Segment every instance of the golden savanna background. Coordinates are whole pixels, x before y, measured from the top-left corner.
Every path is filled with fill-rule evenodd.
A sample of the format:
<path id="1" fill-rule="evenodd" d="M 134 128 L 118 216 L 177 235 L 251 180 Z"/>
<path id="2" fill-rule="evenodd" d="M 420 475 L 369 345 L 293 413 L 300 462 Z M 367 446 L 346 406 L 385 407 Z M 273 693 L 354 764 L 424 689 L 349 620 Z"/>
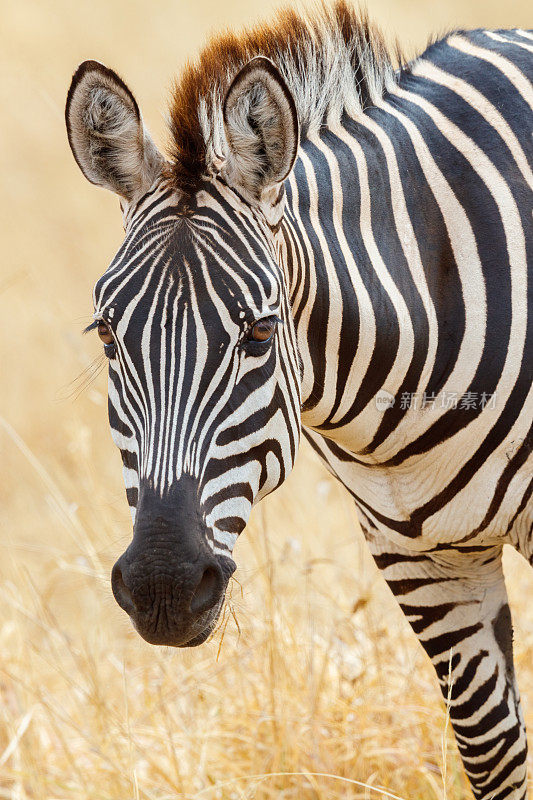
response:
<path id="1" fill-rule="evenodd" d="M 117 70 L 134 91 L 155 139 L 164 146 L 166 104 L 172 79 L 213 30 L 235 28 L 269 15 L 278 4 L 271 0 L 79 0 L 0 0 L 0 161 L 1 189 L 0 358 L 0 799 L 25 800 L 308 799 L 400 797 L 405 800 L 458 799 L 470 797 L 433 671 L 368 555 L 348 495 L 324 472 L 304 445 L 295 470 L 285 486 L 256 509 L 235 553 L 239 568 L 223 622 L 210 642 L 194 651 L 153 648 L 141 641 L 111 596 L 109 568 L 130 541 L 131 523 L 123 490 L 120 459 L 110 439 L 106 414 L 106 376 L 98 337 L 80 335 L 92 314 L 91 289 L 121 243 L 121 220 L 116 198 L 90 186 L 81 176 L 68 149 L 62 110 L 73 69 L 84 59 L 95 57 Z M 529 0 L 369 0 L 369 13 L 391 41 L 397 37 L 409 57 L 422 48 L 430 35 L 456 27 L 533 25 Z M 533 717 L 533 574 L 514 552 L 506 554 L 506 567 L 516 626 L 515 644 L 518 675 L 531 737 Z"/>

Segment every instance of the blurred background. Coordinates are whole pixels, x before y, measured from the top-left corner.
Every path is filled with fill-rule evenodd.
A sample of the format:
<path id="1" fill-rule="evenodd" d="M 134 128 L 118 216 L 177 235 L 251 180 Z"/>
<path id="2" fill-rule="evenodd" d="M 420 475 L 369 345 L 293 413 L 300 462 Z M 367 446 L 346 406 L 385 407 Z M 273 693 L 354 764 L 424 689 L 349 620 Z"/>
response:
<path id="1" fill-rule="evenodd" d="M 96 0 L 92 2 L 1 0 L 0 146 L 2 257 L 0 276 L 0 377 L 0 798 L 111 800 L 182 798 L 390 798 L 373 788 L 379 786 L 406 800 L 469 797 L 432 669 L 368 555 L 349 499 L 303 445 L 296 468 L 284 487 L 258 507 L 235 550 L 239 567 L 222 624 L 211 641 L 195 652 L 153 648 L 141 641 L 111 596 L 109 568 L 130 541 L 131 524 L 123 489 L 119 454 L 111 443 L 106 415 L 106 376 L 98 337 L 80 335 L 92 314 L 91 289 L 122 240 L 121 220 L 116 198 L 90 186 L 80 175 L 68 148 L 63 115 L 66 92 L 75 66 L 84 59 L 97 58 L 118 71 L 135 93 L 154 138 L 164 148 L 167 97 L 173 78 L 212 32 L 225 27 L 235 29 L 269 15 L 279 4 L 269 0 Z M 397 37 L 407 57 L 421 51 L 430 36 L 457 27 L 532 26 L 531 6 L 527 0 L 370 0 L 369 13 L 391 42 Z M 505 555 L 515 620 L 517 668 L 531 735 L 533 728 L 533 629 L 531 573 L 517 555 Z"/>

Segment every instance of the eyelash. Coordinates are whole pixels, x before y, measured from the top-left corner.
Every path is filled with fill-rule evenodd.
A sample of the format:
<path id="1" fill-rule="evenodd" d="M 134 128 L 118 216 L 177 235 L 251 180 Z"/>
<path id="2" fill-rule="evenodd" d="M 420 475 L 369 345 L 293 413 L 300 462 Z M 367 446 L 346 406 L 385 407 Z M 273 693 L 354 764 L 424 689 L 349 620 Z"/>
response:
<path id="1" fill-rule="evenodd" d="M 116 354 L 116 346 L 114 341 L 108 344 L 104 343 L 103 345 L 104 353 L 107 358 L 111 359 L 115 358 Z M 100 322 L 102 322 L 102 319 L 96 319 L 83 330 L 83 335 L 98 328 Z"/>
<path id="2" fill-rule="evenodd" d="M 91 331 L 97 329 L 99 320 L 95 320 L 89 325 L 83 329 L 82 334 L 86 334 Z"/>

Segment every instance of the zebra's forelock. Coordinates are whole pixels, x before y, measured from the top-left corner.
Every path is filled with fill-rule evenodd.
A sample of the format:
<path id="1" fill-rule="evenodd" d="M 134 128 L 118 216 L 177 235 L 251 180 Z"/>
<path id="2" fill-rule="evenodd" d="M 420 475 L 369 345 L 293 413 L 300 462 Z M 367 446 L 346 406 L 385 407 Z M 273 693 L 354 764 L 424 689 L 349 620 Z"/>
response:
<path id="1" fill-rule="evenodd" d="M 259 55 L 268 57 L 276 65 L 294 99 L 303 137 L 317 134 L 326 121 L 329 127 L 339 123 L 344 111 L 354 117 L 370 105 L 375 104 L 396 80 L 392 61 L 380 32 L 343 0 L 337 0 L 333 6 L 321 5 L 315 13 L 300 14 L 289 8 L 280 13 L 273 24 L 257 26 L 238 35 L 230 33 L 214 37 L 201 53 L 196 62 L 189 65 L 176 83 L 171 101 L 170 122 L 173 173 L 176 186 L 189 194 L 195 194 L 204 176 L 217 174 L 227 152 L 227 143 L 223 119 L 223 102 L 233 77 L 248 61 Z"/>

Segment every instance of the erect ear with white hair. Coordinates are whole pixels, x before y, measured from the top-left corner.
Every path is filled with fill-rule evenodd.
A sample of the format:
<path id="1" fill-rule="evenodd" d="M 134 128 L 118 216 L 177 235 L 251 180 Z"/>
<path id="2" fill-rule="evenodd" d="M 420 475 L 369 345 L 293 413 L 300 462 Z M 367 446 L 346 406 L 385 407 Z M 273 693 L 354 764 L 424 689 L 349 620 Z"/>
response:
<path id="1" fill-rule="evenodd" d="M 295 102 L 277 67 L 267 58 L 259 56 L 247 63 L 234 78 L 226 95 L 223 108 L 223 116 L 229 148 L 225 172 L 229 184 L 238 190 L 242 190 L 259 199 L 264 191 L 285 180 L 294 165 L 299 143 L 299 128 Z"/>
<path id="2" fill-rule="evenodd" d="M 135 97 L 115 72 L 96 61 L 85 61 L 78 68 L 73 77 L 67 97 L 65 113 L 68 138 L 75 159 L 82 172 L 89 181 L 112 191 L 131 202 L 144 194 L 150 187 L 161 168 L 163 159 L 146 130 Z"/>

